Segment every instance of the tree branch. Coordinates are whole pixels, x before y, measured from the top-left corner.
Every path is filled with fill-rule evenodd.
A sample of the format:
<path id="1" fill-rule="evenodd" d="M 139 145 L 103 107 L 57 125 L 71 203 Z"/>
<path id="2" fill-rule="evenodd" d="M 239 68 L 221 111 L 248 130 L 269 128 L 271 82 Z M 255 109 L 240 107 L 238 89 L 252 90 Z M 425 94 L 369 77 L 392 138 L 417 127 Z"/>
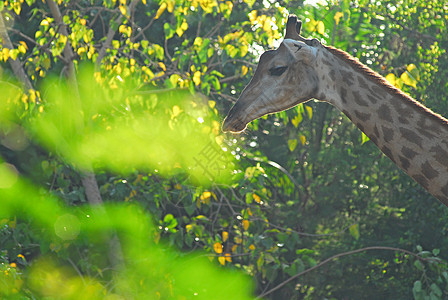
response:
<path id="1" fill-rule="evenodd" d="M 20 62 L 17 58 L 15 60 L 10 57 L 9 59 L 8 59 L 14 74 L 24 85 L 27 90 L 34 90 L 34 89 L 31 82 L 25 72 Z M 12 49 L 14 48 L 10 39 L 4 22 L 3 16 L 0 12 L 0 36 L 2 41 L 3 47 L 7 48 Z"/>
<path id="2" fill-rule="evenodd" d="M 396 251 L 404 253 L 414 257 L 421 261 L 434 261 L 438 262 L 438 260 L 433 258 L 424 258 L 410 251 L 403 249 L 393 247 L 379 246 L 371 246 L 337 254 L 333 256 L 326 259 L 318 264 L 295 275 L 289 278 L 283 282 L 271 289 L 259 295 L 256 299 L 260 299 L 273 292 L 279 289 L 288 283 L 299 277 L 316 269 L 340 257 L 346 256 L 366 251 L 375 250 L 381 250 Z"/>

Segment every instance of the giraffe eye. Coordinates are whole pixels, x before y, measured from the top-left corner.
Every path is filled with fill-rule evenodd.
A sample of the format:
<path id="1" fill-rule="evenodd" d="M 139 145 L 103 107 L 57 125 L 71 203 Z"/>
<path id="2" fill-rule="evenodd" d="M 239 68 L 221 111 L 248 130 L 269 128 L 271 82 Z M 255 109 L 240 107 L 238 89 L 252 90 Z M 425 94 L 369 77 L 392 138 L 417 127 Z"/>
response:
<path id="1" fill-rule="evenodd" d="M 279 67 L 274 67 L 270 69 L 269 68 L 270 75 L 275 76 L 279 76 L 283 74 L 286 70 L 289 67 L 285 66 L 281 66 Z"/>

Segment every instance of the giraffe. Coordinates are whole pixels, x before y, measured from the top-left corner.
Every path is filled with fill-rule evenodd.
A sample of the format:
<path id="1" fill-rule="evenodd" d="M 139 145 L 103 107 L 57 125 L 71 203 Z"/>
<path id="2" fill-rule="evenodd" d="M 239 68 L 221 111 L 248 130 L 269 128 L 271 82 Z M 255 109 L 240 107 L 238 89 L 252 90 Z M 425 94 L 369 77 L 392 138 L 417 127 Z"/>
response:
<path id="1" fill-rule="evenodd" d="M 300 35 L 301 23 L 295 15 L 290 15 L 287 21 L 285 38 L 277 49 L 264 52 L 261 56 L 253 77 L 227 115 L 222 126 L 223 132 L 242 132 L 248 123 L 264 115 L 285 110 L 311 99 L 328 102 L 340 110 L 362 131 L 376 144 L 379 149 L 418 183 L 448 207 L 448 120 L 430 110 L 387 82 L 384 78 L 342 50 L 323 45 L 316 39 L 306 39 Z"/>

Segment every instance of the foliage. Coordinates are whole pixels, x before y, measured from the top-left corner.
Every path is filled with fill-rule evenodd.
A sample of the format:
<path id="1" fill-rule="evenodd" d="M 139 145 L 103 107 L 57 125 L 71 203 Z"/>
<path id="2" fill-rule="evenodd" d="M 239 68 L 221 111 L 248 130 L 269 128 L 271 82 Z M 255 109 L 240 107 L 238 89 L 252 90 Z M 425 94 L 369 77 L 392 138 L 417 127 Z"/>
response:
<path id="1" fill-rule="evenodd" d="M 219 130 L 222 117 L 251 78 L 259 53 L 280 43 L 288 13 L 295 13 L 305 22 L 302 33 L 349 52 L 400 88 L 439 113 L 448 112 L 446 4 L 438 1 L 330 1 L 325 5 L 305 5 L 300 1 L 193 1 L 173 0 L 151 1 L 101 1 L 1 1 L 2 16 L 13 48 L 7 46 L 4 35 L 0 54 L 4 100 L 0 112 L 0 153 L 5 163 L 0 164 L 0 251 L 0 292 L 7 297 L 16 294 L 30 298 L 60 295 L 61 278 L 69 284 L 63 297 L 76 296 L 81 289 L 93 297 L 191 297 L 193 293 L 213 299 L 233 293 L 232 299 L 248 298 L 251 291 L 239 275 L 223 271 L 237 269 L 252 276 L 256 294 L 273 299 L 335 299 L 343 298 L 446 299 L 448 286 L 446 261 L 448 250 L 446 209 L 398 169 L 344 117 L 326 104 L 311 102 L 253 122 L 242 136 L 223 135 Z M 83 173 L 90 168 L 94 169 L 106 211 L 88 206 Z M 405 252 L 381 250 L 362 252 L 319 265 L 324 259 L 367 246 L 387 246 L 415 251 L 422 261 Z M 34 89 L 23 91 L 13 79 L 12 59 L 20 62 Z M 205 262 L 192 250 L 203 250 L 219 271 Z M 121 264 L 114 238 L 114 231 L 120 240 L 125 268 Z M 69 71 L 72 61 L 76 70 L 75 79 Z M 61 10 L 61 21 L 55 13 L 53 4 Z M 286 280 L 302 272 L 301 276 L 283 285 Z M 235 283 L 229 290 L 225 282 Z"/>

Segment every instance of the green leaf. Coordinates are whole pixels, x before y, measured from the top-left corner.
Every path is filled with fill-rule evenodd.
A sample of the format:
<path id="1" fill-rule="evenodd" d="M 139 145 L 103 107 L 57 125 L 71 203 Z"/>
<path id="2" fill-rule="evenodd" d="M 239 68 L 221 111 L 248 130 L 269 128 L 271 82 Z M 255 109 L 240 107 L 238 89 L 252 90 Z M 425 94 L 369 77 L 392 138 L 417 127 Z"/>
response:
<path id="1" fill-rule="evenodd" d="M 442 291 L 434 282 L 432 285 L 431 283 L 430 289 L 434 295 L 440 298 L 442 295 Z"/>
<path id="2" fill-rule="evenodd" d="M 293 152 L 296 147 L 298 143 L 297 139 L 292 139 L 288 140 L 288 146 L 290 151 Z"/>
<path id="3" fill-rule="evenodd" d="M 363 144 L 371 139 L 366 135 L 365 136 L 364 132 L 361 132 L 362 136 L 362 140 L 361 144 Z"/>
<path id="4" fill-rule="evenodd" d="M 349 232 L 352 236 L 354 238 L 357 240 L 358 240 L 360 236 L 359 230 L 359 226 L 358 224 L 354 224 L 349 227 Z"/>
<path id="5" fill-rule="evenodd" d="M 417 280 L 419 281 L 416 281 L 414 282 L 413 291 L 418 293 L 418 292 L 422 291 L 422 285 L 421 281 Z"/>
<path id="6" fill-rule="evenodd" d="M 420 260 L 416 260 L 414 263 L 414 265 L 418 270 L 423 271 L 424 267 L 424 266 Z"/>

